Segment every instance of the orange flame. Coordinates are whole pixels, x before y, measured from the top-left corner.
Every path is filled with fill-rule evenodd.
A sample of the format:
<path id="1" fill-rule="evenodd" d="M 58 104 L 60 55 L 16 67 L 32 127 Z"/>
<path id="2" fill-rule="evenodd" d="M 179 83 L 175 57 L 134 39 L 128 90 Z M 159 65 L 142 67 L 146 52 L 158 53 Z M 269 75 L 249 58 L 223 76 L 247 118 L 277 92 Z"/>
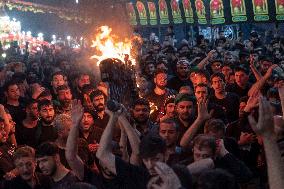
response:
<path id="1" fill-rule="evenodd" d="M 96 50 L 96 54 L 91 57 L 98 60 L 98 66 L 102 60 L 109 58 L 115 58 L 120 60 L 125 63 L 125 55 L 129 55 L 129 56 L 128 60 L 131 61 L 132 65 L 135 65 L 135 58 L 131 57 L 131 55 L 132 43 L 130 39 L 126 38 L 122 40 L 112 33 L 112 29 L 107 26 L 101 26 L 98 33 L 95 38 L 96 39 L 92 41 L 92 45 Z"/>

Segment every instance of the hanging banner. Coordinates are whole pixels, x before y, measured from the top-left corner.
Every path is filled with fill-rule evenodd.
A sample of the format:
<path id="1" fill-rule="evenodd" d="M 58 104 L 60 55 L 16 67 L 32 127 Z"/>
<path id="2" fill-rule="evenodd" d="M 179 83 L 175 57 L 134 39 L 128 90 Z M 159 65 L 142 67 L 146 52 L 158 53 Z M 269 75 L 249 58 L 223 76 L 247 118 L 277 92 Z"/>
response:
<path id="1" fill-rule="evenodd" d="M 224 9 L 223 0 L 211 0 L 210 3 L 210 12 L 211 24 L 221 24 L 225 23 L 224 13 Z"/>
<path id="2" fill-rule="evenodd" d="M 256 21 L 268 21 L 269 19 L 268 5 L 267 0 L 252 0 L 253 5 L 254 19 Z"/>
<path id="3" fill-rule="evenodd" d="M 206 15 L 206 11 L 205 6 L 203 0 L 195 0 L 196 14 L 197 12 L 198 22 L 200 24 L 207 24 Z"/>
<path id="4" fill-rule="evenodd" d="M 247 21 L 247 17 L 245 1 L 243 0 L 230 0 L 230 4 L 232 17 L 232 21 L 235 22 L 242 22 Z"/>
<path id="5" fill-rule="evenodd" d="M 156 6 L 154 2 L 147 2 L 148 6 L 149 13 L 150 17 L 150 25 L 157 25 L 158 21 L 157 22 L 157 17 Z"/>
<path id="6" fill-rule="evenodd" d="M 187 23 L 194 23 L 193 11 L 190 0 L 182 0 L 183 8 L 185 16 L 185 19 Z"/>
<path id="7" fill-rule="evenodd" d="M 134 8 L 133 3 L 127 3 L 126 6 L 127 11 L 129 19 L 131 25 L 137 25 L 135 9 Z"/>
<path id="8" fill-rule="evenodd" d="M 160 20 L 160 24 L 168 24 L 170 23 L 169 19 L 168 8 L 167 4 L 165 0 L 159 0 L 159 10 Z"/>
<path id="9" fill-rule="evenodd" d="M 283 21 L 284 19 L 284 0 L 275 0 L 276 16 L 276 20 L 281 21 Z"/>
<path id="10" fill-rule="evenodd" d="M 172 11 L 173 21 L 175 24 L 179 24 L 183 22 L 183 19 L 182 18 L 180 9 L 179 4 L 177 0 L 171 0 L 171 7 Z"/>
<path id="11" fill-rule="evenodd" d="M 138 13 L 140 20 L 140 24 L 142 25 L 146 25 L 148 24 L 147 17 L 146 9 L 144 5 L 141 1 L 137 1 L 136 5 L 138 12 Z"/>

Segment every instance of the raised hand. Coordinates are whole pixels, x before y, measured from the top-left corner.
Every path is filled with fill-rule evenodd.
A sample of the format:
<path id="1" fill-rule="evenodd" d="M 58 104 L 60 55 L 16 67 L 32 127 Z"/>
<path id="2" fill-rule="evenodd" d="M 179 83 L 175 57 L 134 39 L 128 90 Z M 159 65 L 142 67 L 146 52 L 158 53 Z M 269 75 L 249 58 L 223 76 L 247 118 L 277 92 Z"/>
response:
<path id="1" fill-rule="evenodd" d="M 161 162 L 157 162 L 155 168 L 155 169 L 158 174 L 158 176 L 151 179 L 148 183 L 147 188 L 150 189 L 177 189 L 181 188 L 181 183 L 178 177 L 172 169 L 166 164 Z"/>
<path id="2" fill-rule="evenodd" d="M 240 138 L 238 142 L 239 145 L 245 145 L 250 144 L 256 141 L 256 136 L 254 134 L 243 132 L 241 132 Z"/>
<path id="3" fill-rule="evenodd" d="M 210 118 L 210 114 L 208 112 L 208 100 L 204 98 L 200 98 L 199 100 L 198 98 L 198 115 L 197 119 L 202 120 L 200 121 L 205 121 Z"/>
<path id="4" fill-rule="evenodd" d="M 80 100 L 73 100 L 72 104 L 72 108 L 71 113 L 72 123 L 76 125 L 77 126 L 78 126 L 83 116 L 84 110 L 83 112 L 83 108 L 81 104 Z"/>
<path id="5" fill-rule="evenodd" d="M 251 112 L 252 109 L 257 107 L 258 106 L 259 98 L 259 93 L 260 95 L 259 91 L 256 91 L 255 93 L 250 96 L 244 109 L 245 112 Z"/>
<path id="6" fill-rule="evenodd" d="M 250 124 L 252 128 L 255 132 L 256 133 L 261 136 L 267 136 L 269 137 L 273 135 L 274 133 L 273 117 L 269 101 L 263 97 L 261 96 L 259 99 L 259 115 L 258 122 L 256 122 L 256 121 L 252 115 L 249 115 L 248 119 Z"/>

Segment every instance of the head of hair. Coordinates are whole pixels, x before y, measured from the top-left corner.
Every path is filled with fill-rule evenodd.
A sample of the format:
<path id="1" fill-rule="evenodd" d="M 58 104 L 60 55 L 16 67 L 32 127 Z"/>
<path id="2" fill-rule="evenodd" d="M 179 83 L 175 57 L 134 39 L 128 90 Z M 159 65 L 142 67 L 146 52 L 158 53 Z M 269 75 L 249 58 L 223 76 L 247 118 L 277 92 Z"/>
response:
<path id="1" fill-rule="evenodd" d="M 35 156 L 35 151 L 32 147 L 28 146 L 21 146 L 23 147 L 19 147 L 18 150 L 17 148 L 14 154 L 14 161 L 21 158 L 26 157 L 33 158 L 34 160 Z"/>
<path id="2" fill-rule="evenodd" d="M 17 85 L 19 84 L 14 80 L 10 80 L 6 82 L 3 87 L 4 91 L 6 91 L 7 92 L 10 86 Z"/>
<path id="3" fill-rule="evenodd" d="M 197 87 L 205 87 L 208 91 L 208 87 L 207 84 L 201 83 L 197 84 L 195 87 L 195 91 Z"/>
<path id="4" fill-rule="evenodd" d="M 234 69 L 235 74 L 237 72 L 242 72 L 246 74 L 247 76 L 249 73 L 249 71 L 245 68 L 241 66 L 239 66 Z"/>
<path id="5" fill-rule="evenodd" d="M 47 106 L 53 106 L 53 105 L 52 101 L 50 101 L 45 99 L 43 100 L 38 101 L 38 110 L 41 110 L 42 107 Z"/>
<path id="6" fill-rule="evenodd" d="M 52 80 L 55 76 L 59 75 L 62 75 L 63 77 L 64 78 L 65 78 L 65 74 L 61 71 L 57 71 L 53 73 L 51 78 Z"/>
<path id="7" fill-rule="evenodd" d="M 210 80 L 212 84 L 212 80 L 216 77 L 220 77 L 218 78 L 222 79 L 223 82 L 225 82 L 225 78 L 224 74 L 220 73 L 215 73 L 211 75 Z"/>
<path id="8" fill-rule="evenodd" d="M 177 132 L 178 130 L 178 125 L 174 119 L 170 118 L 168 119 L 162 120 L 160 123 L 160 124 L 164 123 L 165 124 L 169 124 L 173 125 L 173 126 L 176 130 Z"/>
<path id="9" fill-rule="evenodd" d="M 201 135 L 196 136 L 194 140 L 193 141 L 193 146 L 198 148 L 199 149 L 206 148 L 210 148 L 212 150 L 213 154 L 215 154 L 216 148 L 216 141 L 214 137 L 203 134 L 199 134 Z"/>
<path id="10" fill-rule="evenodd" d="M 167 72 L 165 70 L 161 69 L 156 69 L 154 76 L 156 77 L 158 74 L 166 74 L 167 76 Z"/>
<path id="11" fill-rule="evenodd" d="M 175 104 L 179 104 L 177 103 L 184 101 L 189 101 L 193 103 L 194 106 L 196 103 L 196 98 L 192 95 L 180 93 L 180 94 L 177 95 L 175 99 Z"/>
<path id="12" fill-rule="evenodd" d="M 64 90 L 70 90 L 70 87 L 67 85 L 60 85 L 62 86 L 58 86 L 56 89 L 56 92 L 59 93 L 59 91 Z"/>
<path id="13" fill-rule="evenodd" d="M 90 99 L 93 101 L 94 98 L 98 96 L 104 96 L 104 93 L 100 90 L 97 89 L 93 91 L 90 95 Z"/>
<path id="14" fill-rule="evenodd" d="M 158 135 L 154 134 L 149 134 L 144 137 L 143 137 L 139 146 L 139 154 L 141 158 L 150 158 L 155 156 L 160 153 L 164 154 L 166 150 L 166 144 L 164 140 Z"/>
<path id="15" fill-rule="evenodd" d="M 221 131 L 224 133 L 225 133 L 225 125 L 223 121 L 219 119 L 210 119 L 206 121 L 204 128 L 205 134 L 211 131 L 211 132 L 215 133 Z"/>
<path id="16" fill-rule="evenodd" d="M 38 146 L 38 148 L 36 150 L 36 157 L 38 158 L 46 156 L 56 156 L 54 155 L 59 154 L 59 150 L 58 146 L 54 143 L 50 142 L 45 142 Z"/>
<path id="17" fill-rule="evenodd" d="M 50 96 L 51 96 L 51 93 L 49 89 L 46 89 L 41 93 L 40 94 L 38 97 L 39 98 Z"/>
<path id="18" fill-rule="evenodd" d="M 132 105 L 133 110 L 135 107 L 135 106 L 139 105 L 143 105 L 148 107 L 150 110 L 150 106 L 149 101 L 144 98 L 140 98 L 136 99 Z"/>

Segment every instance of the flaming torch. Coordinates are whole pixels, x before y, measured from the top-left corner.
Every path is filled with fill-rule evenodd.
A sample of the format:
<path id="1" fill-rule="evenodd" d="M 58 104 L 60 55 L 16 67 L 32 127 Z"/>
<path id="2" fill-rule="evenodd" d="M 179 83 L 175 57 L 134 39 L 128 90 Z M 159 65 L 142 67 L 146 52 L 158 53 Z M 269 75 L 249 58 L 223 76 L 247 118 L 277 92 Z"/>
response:
<path id="1" fill-rule="evenodd" d="M 95 48 L 95 54 L 91 58 L 97 60 L 97 64 L 100 68 L 102 82 L 108 82 L 110 87 L 110 98 L 126 105 L 131 102 L 132 99 L 137 97 L 136 83 L 135 76 L 135 69 L 134 67 L 136 63 L 135 59 L 132 55 L 132 39 L 128 38 L 123 39 L 119 37 L 112 33 L 112 29 L 107 26 L 103 26 L 99 28 L 94 40 L 92 42 L 92 47 Z"/>

